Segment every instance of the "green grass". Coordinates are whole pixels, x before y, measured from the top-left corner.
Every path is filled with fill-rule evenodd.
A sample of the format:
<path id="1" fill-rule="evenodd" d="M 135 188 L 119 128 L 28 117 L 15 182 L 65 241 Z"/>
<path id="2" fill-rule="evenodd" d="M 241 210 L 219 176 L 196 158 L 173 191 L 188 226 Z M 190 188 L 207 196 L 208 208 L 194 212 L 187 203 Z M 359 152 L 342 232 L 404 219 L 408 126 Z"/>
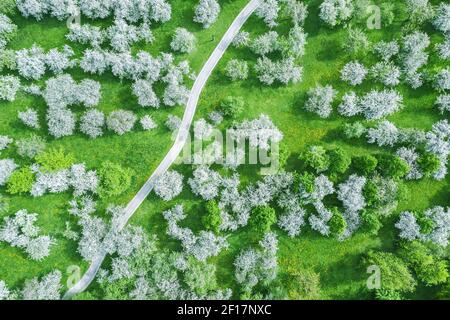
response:
<path id="1" fill-rule="evenodd" d="M 307 145 L 320 143 L 326 146 L 341 146 L 353 156 L 384 151 L 361 140 L 351 141 L 343 139 L 337 131 L 348 119 L 335 115 L 325 120 L 303 110 L 307 90 L 318 84 L 332 84 L 339 92 L 339 96 L 352 89 L 339 79 L 339 72 L 344 64 L 352 59 L 341 50 L 340 45 L 347 35 L 343 28 L 329 29 L 318 20 L 318 0 L 312 0 L 305 28 L 309 35 L 305 56 L 299 60 L 304 68 L 303 82 L 295 85 L 266 87 L 260 84 L 253 73 L 247 81 L 230 83 L 223 75 L 227 61 L 234 58 L 247 59 L 252 65 L 257 57 L 246 49 L 229 49 L 208 81 L 200 99 L 196 117 L 204 117 L 218 106 L 221 100 L 228 95 L 242 96 L 246 102 L 245 111 L 239 120 L 256 117 L 263 113 L 268 114 L 276 125 L 284 134 L 284 140 L 292 152 L 287 169 L 294 170 L 299 167 L 298 155 Z M 301 235 L 293 239 L 274 227 L 279 237 L 279 251 L 280 279 L 286 284 L 290 272 L 308 268 L 320 274 L 323 299 L 363 299 L 372 297 L 364 288 L 368 275 L 361 264 L 361 257 L 370 250 L 394 251 L 397 235 L 394 215 L 386 220 L 378 236 L 358 234 L 343 242 L 325 238 L 306 228 Z M 102 201 L 99 207 L 104 208 L 109 202 L 126 203 L 152 172 L 171 145 L 170 136 L 162 124 L 169 113 L 182 114 L 182 108 L 153 110 L 145 110 L 138 107 L 126 81 L 121 83 L 110 75 L 90 77 L 101 82 L 103 97 L 99 109 L 107 112 L 120 107 L 144 114 L 151 114 L 161 126 L 157 130 L 147 133 L 138 130 L 122 137 L 109 134 L 93 142 L 80 135 L 49 142 L 53 146 L 62 146 L 75 154 L 77 162 L 85 162 L 89 167 L 96 168 L 102 161 L 110 160 L 132 168 L 138 173 L 133 182 L 133 187 L 119 198 Z M 187 57 L 196 71 L 199 70 L 234 17 L 247 1 L 221 1 L 222 9 L 218 22 L 210 29 L 204 30 L 192 22 L 194 1 L 172 0 L 174 12 L 172 22 L 154 29 L 156 43 L 144 48 L 153 54 L 169 50 L 170 35 L 177 26 L 184 26 L 195 32 L 198 39 L 198 49 Z M 64 271 L 71 263 L 85 266 L 76 252 L 76 244 L 58 236 L 58 246 L 54 248 L 50 257 L 40 263 L 30 262 L 21 252 L 0 243 L 0 273 L 9 285 L 15 286 L 27 278 L 45 273 L 56 267 Z M 131 223 L 145 228 L 149 233 L 157 235 L 163 248 L 179 250 L 181 245 L 166 235 L 166 224 L 161 213 L 175 204 L 182 203 L 188 216 L 184 224 L 198 232 L 202 227 L 199 217 L 204 213 L 203 203 L 191 193 L 186 185 L 182 194 L 173 201 L 163 202 L 152 193 L 133 217 Z M 404 109 L 388 118 L 399 126 L 429 129 L 433 123 L 442 118 L 433 106 L 436 95 L 428 86 L 416 91 L 403 86 L 398 86 L 404 97 Z M 36 199 L 25 196 L 11 197 L 11 214 L 22 207 L 40 213 L 39 223 L 45 232 L 55 235 L 64 230 L 64 222 L 70 218 L 65 209 L 70 196 L 66 194 L 46 196 Z M 20 36 L 11 45 L 16 49 L 29 46 L 34 42 L 48 48 L 64 44 L 65 25 L 54 20 L 45 20 L 39 23 L 15 17 L 20 29 Z M 421 210 L 436 205 L 450 205 L 448 194 L 450 178 L 440 182 L 428 180 L 407 183 L 410 193 L 410 199 L 399 204 L 397 213 L 403 210 Z M 219 282 L 225 287 L 233 288 L 236 298 L 238 288 L 234 280 L 233 261 L 240 250 L 255 244 L 258 240 L 246 227 L 229 236 L 230 248 L 209 261 L 217 265 Z M 26 136 L 29 132 L 17 121 L 17 112 L 33 104 L 44 114 L 45 107 L 43 101 L 20 95 L 15 103 L 1 105 L 0 131 L 14 137 Z M 390 40 L 399 36 L 403 21 L 400 15 L 392 26 L 367 32 L 371 41 Z M 268 30 L 258 18 L 252 16 L 244 28 L 254 36 Z M 245 166 L 239 170 L 243 184 L 259 179 L 257 167 Z M 433 288 L 420 287 L 409 298 L 433 298 Z M 356 91 L 360 94 L 381 86 L 366 80 Z M 190 166 L 177 164 L 174 168 L 188 177 L 193 170 Z M 367 67 L 377 62 L 374 56 L 366 55 L 361 59 Z M 432 35 L 433 43 L 443 39 L 427 26 L 426 31 Z M 286 20 L 276 29 L 284 34 L 289 26 Z M 73 74 L 78 80 L 84 76 L 75 69 Z M 14 151 L 7 151 L 1 157 L 14 156 Z M 231 125 L 228 120 L 220 128 Z M 441 63 L 432 58 L 429 63 Z"/>

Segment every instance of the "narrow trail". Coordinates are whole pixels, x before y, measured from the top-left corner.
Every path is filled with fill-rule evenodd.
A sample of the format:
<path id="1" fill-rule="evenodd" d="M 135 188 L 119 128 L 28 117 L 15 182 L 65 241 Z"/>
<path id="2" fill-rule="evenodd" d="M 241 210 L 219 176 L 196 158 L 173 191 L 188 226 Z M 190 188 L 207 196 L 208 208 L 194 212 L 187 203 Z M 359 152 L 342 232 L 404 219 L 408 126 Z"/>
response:
<path id="1" fill-rule="evenodd" d="M 183 149 L 188 137 L 189 130 L 193 120 L 200 95 L 208 79 L 236 35 L 248 19 L 257 8 L 261 0 L 251 0 L 241 11 L 235 19 L 205 64 L 197 77 L 191 90 L 182 121 L 176 138 L 171 148 L 157 168 L 131 201 L 129 202 L 119 223 L 119 230 L 122 230 L 136 211 L 153 189 L 156 180 L 169 169 Z M 103 252 L 97 255 L 92 261 L 88 269 L 81 279 L 64 294 L 63 299 L 69 299 L 73 296 L 84 291 L 88 287 L 95 277 L 107 254 Z"/>

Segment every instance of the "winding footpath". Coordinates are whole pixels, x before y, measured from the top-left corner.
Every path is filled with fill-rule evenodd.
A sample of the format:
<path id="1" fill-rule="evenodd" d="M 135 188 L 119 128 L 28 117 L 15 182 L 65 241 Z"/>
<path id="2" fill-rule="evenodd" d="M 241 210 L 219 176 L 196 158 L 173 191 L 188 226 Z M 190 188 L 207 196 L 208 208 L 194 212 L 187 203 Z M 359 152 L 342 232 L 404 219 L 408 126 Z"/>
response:
<path id="1" fill-rule="evenodd" d="M 205 64 L 197 77 L 191 90 L 189 98 L 184 114 L 181 125 L 173 145 L 157 168 L 132 200 L 129 202 L 119 223 L 119 230 L 122 230 L 130 219 L 152 190 L 158 178 L 168 170 L 178 157 L 187 141 L 189 130 L 193 120 L 200 95 L 208 79 L 234 38 L 244 24 L 259 5 L 260 0 L 251 0 L 242 10 L 233 22 Z M 73 296 L 84 291 L 88 287 L 95 277 L 107 254 L 103 252 L 93 259 L 88 269 L 81 279 L 64 294 L 63 299 L 69 299 Z"/>

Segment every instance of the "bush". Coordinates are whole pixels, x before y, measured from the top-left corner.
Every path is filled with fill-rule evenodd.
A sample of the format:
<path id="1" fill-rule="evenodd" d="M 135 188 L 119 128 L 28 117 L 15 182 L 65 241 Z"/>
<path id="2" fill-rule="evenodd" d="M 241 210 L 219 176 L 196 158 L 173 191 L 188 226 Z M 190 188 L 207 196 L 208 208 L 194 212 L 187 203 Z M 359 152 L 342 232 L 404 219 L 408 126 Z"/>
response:
<path id="1" fill-rule="evenodd" d="M 59 148 L 60 149 L 52 149 L 47 151 L 43 153 L 38 154 L 35 159 L 37 164 L 39 164 L 42 171 L 53 172 L 63 169 L 69 168 L 74 162 L 74 157 L 72 153 L 65 153 L 63 149 Z"/>
<path id="2" fill-rule="evenodd" d="M 439 158 L 435 155 L 430 153 L 426 153 L 422 155 L 417 159 L 417 164 L 419 165 L 420 169 L 424 175 L 424 176 L 429 177 L 433 175 L 440 167 L 441 162 Z"/>
<path id="3" fill-rule="evenodd" d="M 364 210 L 361 214 L 362 229 L 360 229 L 370 235 L 376 236 L 381 228 L 382 224 L 379 219 L 375 210 Z"/>
<path id="4" fill-rule="evenodd" d="M 396 178 L 400 178 L 406 175 L 410 171 L 408 164 L 402 159 L 396 155 L 378 155 L 377 158 L 378 162 L 377 169 L 383 176 L 387 177 Z"/>
<path id="5" fill-rule="evenodd" d="M 342 148 L 338 147 L 337 148 L 327 151 L 328 155 L 330 164 L 329 167 L 329 171 L 334 174 L 339 173 L 341 174 L 347 171 L 351 163 L 351 158 Z"/>
<path id="6" fill-rule="evenodd" d="M 7 14 L 11 14 L 15 11 L 16 7 L 16 5 L 15 0 L 2 0 L 0 3 L 0 13 Z"/>
<path id="7" fill-rule="evenodd" d="M 375 252 L 371 251 L 364 260 L 365 266 L 376 265 L 380 269 L 381 281 L 381 289 L 390 290 L 401 292 L 412 292 L 416 286 L 416 282 L 414 279 L 407 266 L 402 259 L 391 253 L 383 252 Z"/>
<path id="8" fill-rule="evenodd" d="M 330 165 L 330 158 L 327 152 L 323 147 L 319 146 L 311 146 L 300 154 L 299 159 L 304 163 L 305 167 L 314 169 L 318 173 L 323 172 L 329 169 Z"/>
<path id="9" fill-rule="evenodd" d="M 331 233 L 336 236 L 339 236 L 343 234 L 347 227 L 347 224 L 342 214 L 337 207 L 334 207 L 330 210 L 333 214 L 331 218 L 328 223 Z"/>
<path id="10" fill-rule="evenodd" d="M 268 232 L 273 224 L 277 222 L 276 214 L 275 210 L 268 206 L 261 206 L 254 209 L 253 210 L 249 221 L 249 225 L 251 228 L 259 233 L 264 233 Z"/>
<path id="11" fill-rule="evenodd" d="M 399 254 L 411 265 L 419 280 L 423 282 L 428 286 L 432 286 L 446 283 L 449 276 L 445 260 L 436 259 L 425 245 L 417 241 L 414 241 L 403 244 Z"/>
<path id="12" fill-rule="evenodd" d="M 117 196 L 121 194 L 128 189 L 131 185 L 132 178 L 134 174 L 133 170 L 127 168 L 123 168 L 120 164 L 116 164 L 109 161 L 106 161 L 102 163 L 98 173 L 100 180 L 98 191 L 101 197 L 106 197 Z"/>
<path id="13" fill-rule="evenodd" d="M 7 183 L 7 192 L 11 194 L 25 193 L 30 191 L 32 187 L 34 180 L 34 175 L 30 168 L 26 167 L 20 169 L 13 172 L 9 179 Z"/>
<path id="14" fill-rule="evenodd" d="M 378 164 L 378 161 L 374 156 L 370 155 L 362 155 L 364 156 L 359 156 L 352 158 L 352 165 L 355 170 L 360 174 L 364 176 L 370 175 L 370 174 L 374 172 Z"/>
<path id="15" fill-rule="evenodd" d="M 237 97 L 229 96 L 227 97 L 221 101 L 220 106 L 220 110 L 223 114 L 223 115 L 231 118 L 235 118 L 236 117 L 243 111 L 245 103 L 242 97 Z"/>
<path id="16" fill-rule="evenodd" d="M 288 293 L 289 299 L 296 300 L 315 300 L 320 299 L 321 295 L 320 280 L 320 275 L 311 270 L 299 270 L 289 274 Z"/>
<path id="17" fill-rule="evenodd" d="M 206 213 L 202 218 L 202 222 L 206 229 L 214 232 L 218 234 L 220 230 L 220 226 L 222 222 L 221 217 L 221 211 L 216 201 L 212 200 L 210 200 L 206 203 L 205 210 L 206 208 Z"/>

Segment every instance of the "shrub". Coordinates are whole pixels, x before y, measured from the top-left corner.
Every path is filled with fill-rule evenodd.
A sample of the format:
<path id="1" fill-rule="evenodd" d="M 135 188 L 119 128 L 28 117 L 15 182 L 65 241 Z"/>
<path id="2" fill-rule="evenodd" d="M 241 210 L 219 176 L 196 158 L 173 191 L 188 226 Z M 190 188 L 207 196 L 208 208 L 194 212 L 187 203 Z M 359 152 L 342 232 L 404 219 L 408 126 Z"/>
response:
<path id="1" fill-rule="evenodd" d="M 131 185 L 132 178 L 134 174 L 133 169 L 125 168 L 118 164 L 113 163 L 109 161 L 102 162 L 102 164 L 98 172 L 100 183 L 98 189 L 100 196 L 105 197 L 109 197 L 116 196 L 120 195 L 128 189 Z"/>
<path id="2" fill-rule="evenodd" d="M 391 253 L 379 252 L 370 252 L 365 259 L 365 266 L 375 265 L 380 268 L 381 278 L 381 289 L 391 290 L 401 292 L 412 292 L 416 286 L 416 282 L 404 262 L 398 257 Z"/>
<path id="3" fill-rule="evenodd" d="M 276 213 L 273 208 L 266 206 L 261 206 L 255 208 L 252 212 L 251 217 L 249 221 L 249 225 L 251 228 L 259 233 L 264 233 L 268 232 L 273 224 L 277 222 Z"/>
<path id="4" fill-rule="evenodd" d="M 330 159 L 326 149 L 320 146 L 311 146 L 300 154 L 299 159 L 303 162 L 305 166 L 314 169 L 318 173 L 323 172 L 329 169 L 330 163 Z"/>
<path id="5" fill-rule="evenodd" d="M 39 154 L 35 157 L 36 163 L 40 164 L 40 169 L 44 171 L 50 172 L 54 172 L 62 169 L 66 169 L 70 167 L 74 162 L 74 157 L 72 153 L 65 153 L 62 148 L 56 149 L 54 148 Z"/>
<path id="6" fill-rule="evenodd" d="M 331 233 L 336 236 L 339 236 L 343 234 L 347 227 L 347 224 L 344 218 L 340 212 L 338 208 L 334 207 L 330 210 L 333 214 L 331 218 L 328 223 Z"/>
<path id="7" fill-rule="evenodd" d="M 202 218 L 202 222 L 206 229 L 209 230 L 213 231 L 214 233 L 218 234 L 220 230 L 220 226 L 222 222 L 221 213 L 221 211 L 216 201 L 214 200 L 208 200 L 205 205 L 206 213 Z"/>
<path id="8" fill-rule="evenodd" d="M 342 173 L 346 172 L 349 167 L 351 163 L 351 158 L 342 148 L 338 147 L 335 148 L 327 152 L 328 154 L 330 164 L 328 170 L 332 173 Z"/>
<path id="9" fill-rule="evenodd" d="M 396 155 L 377 155 L 378 164 L 377 169 L 384 177 L 400 178 L 406 175 L 410 171 L 408 164 L 402 159 Z"/>
<path id="10" fill-rule="evenodd" d="M 220 110 L 224 116 L 228 117 L 235 118 L 243 111 L 245 103 L 242 97 L 238 97 L 228 96 L 220 102 Z"/>
<path id="11" fill-rule="evenodd" d="M 8 181 L 7 186 L 7 192 L 11 194 L 25 193 L 30 191 L 32 187 L 34 180 L 34 175 L 30 168 L 25 167 L 20 169 L 13 172 Z"/>

